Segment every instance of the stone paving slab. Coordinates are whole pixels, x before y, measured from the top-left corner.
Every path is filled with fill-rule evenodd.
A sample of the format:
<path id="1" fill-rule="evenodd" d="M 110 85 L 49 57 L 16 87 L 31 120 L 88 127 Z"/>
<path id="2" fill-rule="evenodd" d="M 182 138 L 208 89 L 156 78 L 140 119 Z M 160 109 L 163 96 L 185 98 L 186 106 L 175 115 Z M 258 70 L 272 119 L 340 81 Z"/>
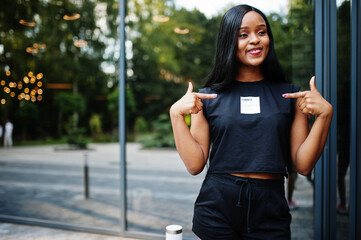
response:
<path id="1" fill-rule="evenodd" d="M 115 236 L 102 235 L 98 234 L 78 232 L 62 230 L 42 227 L 24 225 L 16 224 L 4 223 L 0 223 L 0 240 L 138 240 L 133 238 L 126 238 Z"/>

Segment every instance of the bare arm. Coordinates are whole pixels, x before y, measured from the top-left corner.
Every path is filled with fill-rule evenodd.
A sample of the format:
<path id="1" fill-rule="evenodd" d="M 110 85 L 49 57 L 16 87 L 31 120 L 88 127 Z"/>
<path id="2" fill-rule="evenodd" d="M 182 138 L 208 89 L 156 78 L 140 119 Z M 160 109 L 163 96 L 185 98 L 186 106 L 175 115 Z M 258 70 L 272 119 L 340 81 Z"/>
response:
<path id="1" fill-rule="evenodd" d="M 333 108 L 321 95 L 318 91 L 315 85 L 315 81 L 314 77 L 310 81 L 310 91 L 287 94 L 283 97 L 290 98 L 297 98 L 295 117 L 291 129 L 291 135 L 290 139 L 291 143 L 291 150 L 292 160 L 298 172 L 303 175 L 307 175 L 313 169 L 322 153 L 327 137 L 333 114 Z M 318 115 L 310 131 L 308 131 L 308 123 L 307 114 Z"/>
<path id="2" fill-rule="evenodd" d="M 208 94 L 194 93 L 192 84 L 190 83 L 186 94 L 182 98 L 172 105 L 170 110 L 170 114 L 176 146 L 179 154 L 189 172 L 194 175 L 200 173 L 203 169 L 206 163 L 208 156 L 210 140 L 208 123 L 203 114 L 202 109 L 203 105 L 200 99 L 215 98 L 216 94 Z M 192 123 L 190 131 L 183 117 L 187 114 L 192 114 Z"/>

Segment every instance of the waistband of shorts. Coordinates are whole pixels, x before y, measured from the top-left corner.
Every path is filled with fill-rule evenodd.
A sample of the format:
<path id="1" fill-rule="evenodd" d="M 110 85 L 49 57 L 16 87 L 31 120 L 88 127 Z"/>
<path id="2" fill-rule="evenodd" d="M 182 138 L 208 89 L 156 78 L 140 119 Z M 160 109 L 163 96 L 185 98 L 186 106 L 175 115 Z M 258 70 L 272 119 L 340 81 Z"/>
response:
<path id="1" fill-rule="evenodd" d="M 280 187 L 284 188 L 284 179 L 264 179 L 250 178 L 235 176 L 230 174 L 224 173 L 207 173 L 206 179 L 207 178 L 213 178 L 217 179 L 217 180 L 227 184 L 232 184 L 237 181 L 241 180 L 248 181 L 260 187 L 277 187 L 282 186 Z"/>

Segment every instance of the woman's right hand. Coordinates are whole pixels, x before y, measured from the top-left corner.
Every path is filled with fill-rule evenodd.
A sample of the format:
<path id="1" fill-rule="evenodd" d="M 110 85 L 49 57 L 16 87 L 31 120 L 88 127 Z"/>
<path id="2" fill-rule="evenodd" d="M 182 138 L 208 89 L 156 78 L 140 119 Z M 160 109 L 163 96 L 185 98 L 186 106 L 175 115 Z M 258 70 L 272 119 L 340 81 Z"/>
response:
<path id="1" fill-rule="evenodd" d="M 170 110 L 170 114 L 176 147 L 180 156 L 190 174 L 195 175 L 202 172 L 207 161 L 209 149 L 210 135 L 208 122 L 203 114 L 197 114 L 202 110 L 203 104 L 200 99 L 207 99 L 216 98 L 218 94 L 208 94 L 193 92 L 193 86 L 191 82 L 189 82 L 189 86 L 187 91 L 183 97 L 173 104 Z M 184 116 L 192 113 L 192 122 L 190 130 L 186 122 Z"/>
<path id="2" fill-rule="evenodd" d="M 189 85 L 186 93 L 183 97 L 173 104 L 169 112 L 173 115 L 179 115 L 184 116 L 190 114 L 196 114 L 200 111 L 202 110 L 203 104 L 200 99 L 209 99 L 216 98 L 218 94 L 208 94 L 193 92 L 193 86 L 191 82 L 189 82 Z"/>

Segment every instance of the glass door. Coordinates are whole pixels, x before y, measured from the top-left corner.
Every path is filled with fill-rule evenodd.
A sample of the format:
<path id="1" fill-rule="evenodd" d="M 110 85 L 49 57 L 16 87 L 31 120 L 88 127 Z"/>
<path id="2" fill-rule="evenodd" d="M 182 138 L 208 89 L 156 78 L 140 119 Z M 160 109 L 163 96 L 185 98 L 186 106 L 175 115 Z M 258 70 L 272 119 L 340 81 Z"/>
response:
<path id="1" fill-rule="evenodd" d="M 206 171 L 196 176 L 191 176 L 186 170 L 174 147 L 173 136 L 168 115 L 169 107 L 185 93 L 189 81 L 193 82 L 195 92 L 202 86 L 211 66 L 215 50 L 216 35 L 222 15 L 232 6 L 239 4 L 239 1 L 169 1 L 129 0 L 126 21 L 127 40 L 126 44 L 127 78 L 127 127 L 127 225 L 129 231 L 163 234 L 165 227 L 170 224 L 182 224 L 184 236 L 191 239 L 197 239 L 191 230 L 194 203 Z M 290 82 L 300 86 L 302 90 L 309 90 L 309 79 L 314 75 L 314 10 L 313 1 L 299 0 L 289 0 L 269 1 L 241 1 L 259 9 L 265 13 L 270 23 L 274 37 L 276 53 Z M 314 239 L 314 175 L 302 176 L 293 171 L 290 175 L 290 181 L 285 185 L 293 219 L 291 226 L 293 239 Z"/>

